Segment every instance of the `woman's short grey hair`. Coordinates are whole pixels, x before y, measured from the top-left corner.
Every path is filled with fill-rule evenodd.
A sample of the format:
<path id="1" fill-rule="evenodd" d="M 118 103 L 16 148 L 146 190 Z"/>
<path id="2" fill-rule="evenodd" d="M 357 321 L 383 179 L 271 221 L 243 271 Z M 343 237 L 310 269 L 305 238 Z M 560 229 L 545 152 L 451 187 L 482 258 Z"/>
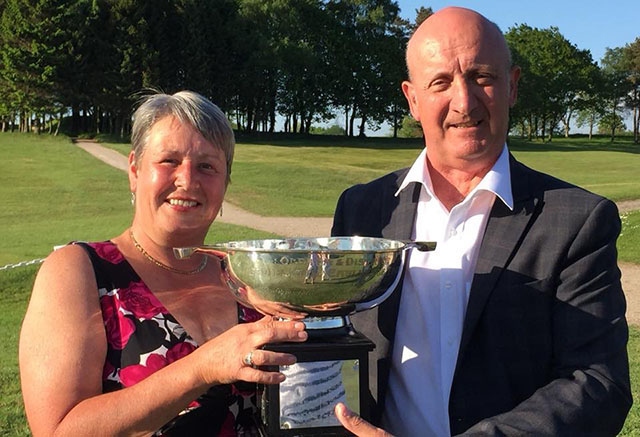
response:
<path id="1" fill-rule="evenodd" d="M 231 170 L 235 146 L 235 137 L 231 126 L 227 118 L 219 107 L 203 96 L 193 91 L 181 91 L 171 95 L 157 92 L 144 97 L 133 115 L 133 122 L 131 140 L 132 147 L 138 164 L 145 150 L 151 129 L 155 123 L 167 116 L 173 116 L 183 123 L 188 123 L 194 128 L 207 140 L 222 150 L 226 157 L 227 169 L 227 185 L 230 181 Z"/>

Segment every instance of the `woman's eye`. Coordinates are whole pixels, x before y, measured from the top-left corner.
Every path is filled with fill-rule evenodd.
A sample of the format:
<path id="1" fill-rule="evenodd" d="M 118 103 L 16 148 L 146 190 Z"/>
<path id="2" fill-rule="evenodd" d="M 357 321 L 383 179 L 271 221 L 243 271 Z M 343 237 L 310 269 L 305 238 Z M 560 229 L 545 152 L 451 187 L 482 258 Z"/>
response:
<path id="1" fill-rule="evenodd" d="M 220 163 L 214 162 L 201 162 L 198 166 L 200 169 L 210 173 L 218 173 L 222 171 L 222 167 Z"/>

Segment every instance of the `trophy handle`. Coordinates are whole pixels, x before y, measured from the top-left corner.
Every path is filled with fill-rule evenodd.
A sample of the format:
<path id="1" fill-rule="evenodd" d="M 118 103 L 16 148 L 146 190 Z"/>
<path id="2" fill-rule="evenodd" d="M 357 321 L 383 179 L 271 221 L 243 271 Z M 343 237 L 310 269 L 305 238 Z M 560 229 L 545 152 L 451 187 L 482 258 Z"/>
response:
<path id="1" fill-rule="evenodd" d="M 399 283 L 403 273 L 406 256 L 406 250 L 402 249 L 399 253 L 399 259 L 400 265 L 393 281 L 381 295 L 375 299 L 370 301 L 359 303 L 355 303 L 354 313 L 366 310 L 373 308 L 377 306 L 386 300 L 389 296 L 396 288 Z"/>
<path id="2" fill-rule="evenodd" d="M 433 241 L 401 241 L 405 245 L 399 250 L 400 266 L 396 275 L 393 281 L 389 286 L 386 291 L 377 298 L 371 301 L 355 304 L 355 313 L 373 308 L 377 306 L 387 299 L 399 283 L 404 271 L 404 266 L 406 258 L 406 254 L 408 250 L 414 248 L 419 251 L 424 252 L 429 251 L 433 251 L 436 249 L 437 243 Z"/>

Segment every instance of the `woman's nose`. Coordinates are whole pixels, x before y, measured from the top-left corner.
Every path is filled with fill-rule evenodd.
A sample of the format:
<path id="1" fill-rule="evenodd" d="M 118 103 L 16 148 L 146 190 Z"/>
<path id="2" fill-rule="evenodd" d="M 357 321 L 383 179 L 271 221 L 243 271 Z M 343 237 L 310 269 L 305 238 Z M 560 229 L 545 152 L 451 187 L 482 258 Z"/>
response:
<path id="1" fill-rule="evenodd" d="M 176 185 L 186 188 L 190 187 L 191 185 L 195 183 L 196 179 L 193 166 L 188 162 L 183 162 L 176 168 Z"/>

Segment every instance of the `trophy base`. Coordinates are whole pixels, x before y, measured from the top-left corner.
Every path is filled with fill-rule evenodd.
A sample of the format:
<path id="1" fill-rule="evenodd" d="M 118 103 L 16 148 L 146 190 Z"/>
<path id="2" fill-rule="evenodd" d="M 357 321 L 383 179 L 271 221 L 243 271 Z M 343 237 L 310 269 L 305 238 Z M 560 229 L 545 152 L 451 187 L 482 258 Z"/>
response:
<path id="1" fill-rule="evenodd" d="M 370 417 L 369 405 L 364 401 L 368 398 L 368 353 L 375 348 L 375 344 L 363 335 L 350 330 L 349 334 L 345 335 L 340 331 L 334 335 L 328 334 L 310 336 L 306 343 L 281 343 L 265 345 L 263 349 L 294 354 L 297 358 L 297 363 L 291 366 L 281 366 L 280 370 L 288 377 L 282 384 L 259 386 L 261 435 L 268 436 L 346 436 L 352 435 L 339 424 L 333 412 L 336 404 L 341 401 L 368 421 Z M 279 370 L 274 365 L 269 370 Z"/>

